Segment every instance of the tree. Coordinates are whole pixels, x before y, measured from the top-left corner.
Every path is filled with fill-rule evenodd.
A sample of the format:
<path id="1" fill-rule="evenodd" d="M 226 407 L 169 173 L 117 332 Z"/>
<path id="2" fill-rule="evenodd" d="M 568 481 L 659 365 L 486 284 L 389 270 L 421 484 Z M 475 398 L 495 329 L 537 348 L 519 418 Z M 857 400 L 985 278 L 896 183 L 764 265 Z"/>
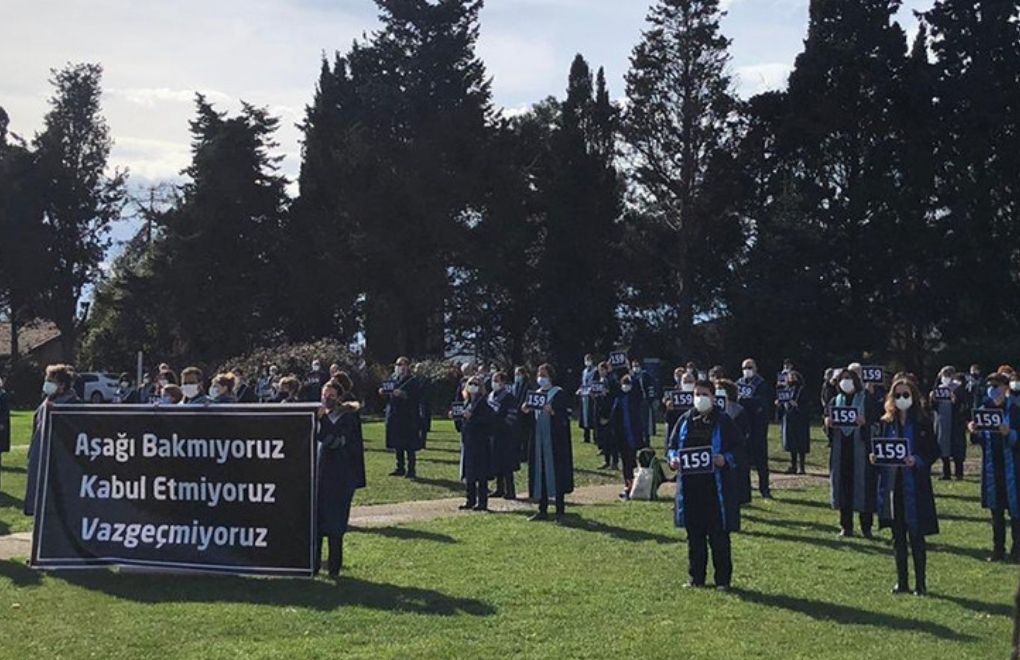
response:
<path id="1" fill-rule="evenodd" d="M 624 118 L 623 132 L 631 162 L 635 203 L 643 224 L 634 228 L 642 239 L 630 243 L 644 250 L 647 274 L 634 278 L 632 306 L 640 313 L 661 315 L 682 347 L 689 346 L 696 308 L 709 312 L 714 301 L 696 296 L 697 290 L 718 290 L 717 285 L 699 286 L 698 281 L 712 262 L 726 266 L 739 245 L 724 245 L 710 238 L 715 223 L 732 223 L 735 219 L 713 203 L 728 196 L 710 192 L 712 164 L 718 164 L 732 136 L 735 103 L 729 74 L 729 40 L 720 33 L 719 21 L 723 15 L 716 0 L 657 0 L 646 18 L 649 26 L 631 55 L 631 67 L 626 77 L 629 105 Z M 643 283 L 651 284 L 654 295 L 640 295 Z"/>
<path id="2" fill-rule="evenodd" d="M 34 140 L 43 188 L 45 237 L 49 275 L 42 301 L 44 312 L 60 329 L 63 357 L 68 362 L 74 362 L 77 340 L 83 319 L 79 314 L 78 305 L 85 287 L 100 275 L 100 267 L 110 243 L 108 235 L 111 223 L 119 219 L 125 196 L 126 173 L 119 171 L 107 175 L 107 164 L 112 144 L 107 123 L 101 114 L 100 104 L 102 68 L 99 64 L 73 64 L 53 73 L 54 96 L 50 100 L 50 109 L 44 120 L 45 129 Z"/>

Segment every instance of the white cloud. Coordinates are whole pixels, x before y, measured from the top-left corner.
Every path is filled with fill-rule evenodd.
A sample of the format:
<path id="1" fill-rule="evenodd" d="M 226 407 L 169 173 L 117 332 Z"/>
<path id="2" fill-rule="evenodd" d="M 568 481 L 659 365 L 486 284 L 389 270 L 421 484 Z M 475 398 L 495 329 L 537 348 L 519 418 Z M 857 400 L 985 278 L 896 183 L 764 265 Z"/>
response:
<path id="1" fill-rule="evenodd" d="M 485 61 L 488 72 L 493 78 L 495 86 L 501 93 L 515 95 L 536 95 L 535 99 L 548 94 L 548 90 L 557 80 L 562 80 L 562 87 L 566 88 L 566 75 L 569 65 L 569 60 L 564 64 L 562 55 L 548 42 L 538 38 L 483 31 L 479 39 L 478 54 Z"/>
<path id="2" fill-rule="evenodd" d="M 745 98 L 768 91 L 782 90 L 786 88 L 789 75 L 793 69 L 791 64 L 775 62 L 741 66 L 736 69 L 736 82 L 739 95 Z"/>

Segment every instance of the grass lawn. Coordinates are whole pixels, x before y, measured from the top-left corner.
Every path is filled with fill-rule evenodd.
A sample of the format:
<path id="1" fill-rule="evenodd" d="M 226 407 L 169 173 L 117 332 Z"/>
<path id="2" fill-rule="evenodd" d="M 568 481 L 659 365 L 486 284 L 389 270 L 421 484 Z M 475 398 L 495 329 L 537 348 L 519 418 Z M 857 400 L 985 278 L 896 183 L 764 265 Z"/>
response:
<path id="1" fill-rule="evenodd" d="M 529 522 L 520 514 L 473 514 L 399 527 L 353 532 L 348 537 L 345 575 L 341 582 L 149 575 L 109 572 L 35 573 L 17 561 L 0 562 L 0 656 L 15 658 L 64 656 L 133 657 L 158 654 L 185 657 L 584 657 L 801 658 L 1008 657 L 1012 597 L 1017 585 L 1017 567 L 984 562 L 991 530 L 978 504 L 975 479 L 960 483 L 937 483 L 943 534 L 933 538 L 929 570 L 930 597 L 893 596 L 894 567 L 886 531 L 880 540 L 838 539 L 825 488 L 780 492 L 775 502 L 758 502 L 746 511 L 744 532 L 734 536 L 735 590 L 729 594 L 679 588 L 687 576 L 684 535 L 671 526 L 671 503 L 618 503 L 575 507 L 566 525 Z"/>

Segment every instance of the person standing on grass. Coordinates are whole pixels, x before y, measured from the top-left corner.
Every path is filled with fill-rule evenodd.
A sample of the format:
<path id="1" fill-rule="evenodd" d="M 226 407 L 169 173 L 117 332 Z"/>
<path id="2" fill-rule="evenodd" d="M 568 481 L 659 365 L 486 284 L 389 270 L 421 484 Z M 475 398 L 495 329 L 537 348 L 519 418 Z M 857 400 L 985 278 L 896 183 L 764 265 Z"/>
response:
<path id="1" fill-rule="evenodd" d="M 387 403 L 385 416 L 386 438 L 386 447 L 394 451 L 396 456 L 396 468 L 390 475 L 412 479 L 416 478 L 416 452 L 423 448 L 422 441 L 420 413 L 421 386 L 419 381 L 411 372 L 409 357 L 401 357 L 397 358 L 395 373 L 395 386 L 391 393 L 380 387 L 379 393 Z"/>
<path id="2" fill-rule="evenodd" d="M 467 379 L 462 397 L 465 407 L 460 423 L 461 441 L 460 477 L 466 486 L 466 502 L 458 508 L 462 510 L 488 511 L 488 482 L 493 477 L 492 450 L 492 428 L 495 421 L 496 413 L 489 405 L 482 384 L 482 376 L 474 375 Z"/>
<path id="3" fill-rule="evenodd" d="M 854 408 L 857 412 L 857 423 L 850 425 L 836 425 L 828 411 L 824 420 L 830 443 L 830 483 L 832 508 L 840 511 L 840 536 L 852 537 L 854 533 L 853 516 L 855 511 L 859 513 L 861 532 L 867 538 L 872 538 L 873 519 L 876 505 L 877 471 L 868 459 L 870 452 L 871 426 L 878 413 L 871 404 L 872 400 L 864 389 L 857 372 L 845 368 L 838 376 L 839 392 L 827 406 L 827 411 L 833 406 Z"/>
<path id="4" fill-rule="evenodd" d="M 570 407 L 569 398 L 562 389 L 554 384 L 555 373 L 552 365 L 544 364 L 537 369 L 539 393 L 546 395 L 546 402 L 542 408 L 532 409 L 526 400 L 521 411 L 528 415 L 535 415 L 535 436 L 529 460 L 529 469 L 532 476 L 530 484 L 530 496 L 538 501 L 539 511 L 530 520 L 548 520 L 548 507 L 550 499 L 555 500 L 556 521 L 561 522 L 565 515 L 565 495 L 573 492 L 574 483 L 572 451 L 570 431 Z"/>
<path id="5" fill-rule="evenodd" d="M 645 432 L 642 404 L 643 394 L 634 384 L 632 375 L 626 374 L 621 378 L 619 390 L 612 399 L 610 414 L 612 433 L 616 446 L 615 451 L 620 455 L 622 462 L 624 489 L 620 496 L 624 500 L 628 499 L 633 481 L 638 451 L 648 446 L 648 438 Z"/>
<path id="6" fill-rule="evenodd" d="M 492 493 L 492 497 L 502 497 L 508 500 L 516 499 L 515 473 L 520 467 L 520 458 L 517 431 L 519 412 L 519 405 L 509 386 L 507 374 L 498 370 L 493 376 L 491 382 L 491 392 L 488 397 L 488 405 L 495 414 L 491 429 L 492 461 L 492 470 L 496 480 L 496 490 Z"/>
<path id="7" fill-rule="evenodd" d="M 666 437 L 665 445 L 668 447 L 669 440 L 675 430 L 678 419 L 688 410 L 677 407 L 671 394 L 663 392 L 663 404 L 665 409 Z M 688 370 L 683 367 L 677 367 L 674 371 L 674 379 L 675 387 L 682 392 L 693 394 L 695 384 L 697 380 L 695 372 Z"/>
<path id="8" fill-rule="evenodd" d="M 655 415 L 655 384 L 651 375 L 644 370 L 641 359 L 633 358 L 631 362 L 631 378 L 634 390 L 640 394 L 640 400 L 642 429 L 646 447 L 650 442 L 650 438 L 657 435 Z"/>
<path id="9" fill-rule="evenodd" d="M 937 534 L 939 528 L 931 477 L 931 467 L 940 454 L 935 440 L 931 420 L 923 409 L 920 391 L 914 383 L 907 379 L 898 379 L 893 384 L 884 402 L 884 414 L 881 419 L 881 438 L 905 438 L 907 442 L 907 457 L 903 467 L 887 466 L 880 468 L 877 508 L 881 527 L 891 527 L 892 531 L 898 583 L 892 588 L 896 594 L 909 592 L 907 549 L 909 543 L 914 565 L 916 595 L 926 595 L 927 536 Z M 871 463 L 875 465 L 876 457 L 872 452 L 869 457 Z"/>
<path id="10" fill-rule="evenodd" d="M 716 397 L 725 396 L 726 400 L 725 413 L 734 423 L 740 439 L 740 444 L 744 453 L 738 457 L 736 470 L 739 474 L 738 479 L 740 486 L 740 505 L 749 504 L 752 500 L 752 492 L 749 466 L 746 453 L 749 440 L 750 428 L 747 411 L 738 403 L 739 398 L 737 386 L 733 381 L 726 379 L 720 379 L 715 383 Z"/>
<path id="11" fill-rule="evenodd" d="M 317 530 L 314 573 L 318 574 L 321 568 L 323 537 L 327 540 L 329 555 L 328 573 L 331 578 L 337 578 L 342 567 L 343 537 L 347 531 L 352 503 L 355 491 L 366 486 L 363 441 L 360 414 L 361 404 L 353 394 L 353 384 L 347 373 L 341 372 L 322 388 L 317 429 Z"/>
<path id="12" fill-rule="evenodd" d="M 584 356 L 584 366 L 582 371 L 581 386 L 577 391 L 581 404 L 578 422 L 580 427 L 583 431 L 584 443 L 592 443 L 592 434 L 595 428 L 594 401 L 589 392 L 589 388 L 595 380 L 598 372 L 593 355 L 589 353 Z"/>
<path id="13" fill-rule="evenodd" d="M 5 389 L 4 380 L 0 376 L 0 461 L 2 461 L 2 454 L 9 452 L 11 447 L 11 420 L 9 400 L 7 391 Z"/>
<path id="14" fill-rule="evenodd" d="M 593 397 L 593 405 L 596 425 L 595 434 L 595 440 L 600 454 L 604 455 L 604 464 L 599 468 L 614 470 L 618 469 L 619 455 L 618 442 L 615 437 L 612 423 L 611 414 L 613 403 L 619 391 L 619 382 L 608 361 L 604 361 L 599 364 L 597 375 L 594 382 L 600 384 L 602 388 L 601 394 Z"/>
<path id="15" fill-rule="evenodd" d="M 748 411 L 750 428 L 748 451 L 748 461 L 757 469 L 759 493 L 765 499 L 772 499 L 769 481 L 769 466 L 768 437 L 772 403 L 776 398 L 772 389 L 758 371 L 756 360 L 747 357 L 742 364 L 742 375 L 737 384 L 747 391 L 746 396 L 741 396 L 739 403 Z"/>
<path id="16" fill-rule="evenodd" d="M 969 414 L 968 397 L 956 379 L 956 370 L 951 366 L 945 366 L 940 370 L 936 385 L 928 396 L 933 414 L 935 435 L 940 452 L 942 467 L 942 480 L 950 480 L 952 476 L 951 468 L 955 468 L 956 480 L 962 480 L 964 471 L 964 463 L 966 452 L 966 419 Z"/>
<path id="17" fill-rule="evenodd" d="M 988 561 L 1002 561 L 1006 559 L 1005 545 L 1006 533 L 1005 513 L 1009 511 L 1012 544 L 1009 555 L 1010 561 L 1020 561 L 1020 472 L 1018 456 L 1018 435 L 1020 431 L 1020 406 L 1008 407 L 1008 380 L 1000 374 L 993 374 L 985 380 L 986 388 L 983 399 L 979 400 L 979 407 L 1001 411 L 1004 416 L 1004 422 L 998 429 L 980 430 L 973 420 L 967 425 L 973 443 L 981 446 L 983 453 L 981 468 L 981 503 L 983 508 L 990 510 L 993 530 L 993 551 Z"/>
<path id="18" fill-rule="evenodd" d="M 791 393 L 791 398 L 785 402 L 776 401 L 780 421 L 782 448 L 791 455 L 791 465 L 786 474 L 806 474 L 805 460 L 806 454 L 810 452 L 810 420 L 807 408 L 809 395 L 804 385 L 802 375 L 797 371 L 791 370 L 786 372 L 786 387 Z"/>
<path id="19" fill-rule="evenodd" d="M 71 366 L 63 364 L 47 365 L 42 391 L 45 397 L 35 412 L 32 425 L 33 429 L 28 452 L 28 465 L 26 479 L 26 491 L 23 510 L 25 515 L 33 516 L 35 512 L 35 502 L 38 474 L 40 467 L 40 447 L 42 440 L 42 425 L 46 408 L 55 404 L 72 404 L 81 402 L 73 387 L 74 373 Z"/>
<path id="20" fill-rule="evenodd" d="M 739 457 L 742 451 L 739 432 L 731 419 L 715 403 L 715 388 L 710 381 L 699 381 L 695 387 L 694 408 L 683 415 L 670 439 L 668 457 L 671 467 L 678 471 L 675 507 L 675 525 L 686 529 L 688 538 L 689 578 L 686 587 L 704 587 L 706 582 L 708 550 L 711 546 L 716 589 L 723 591 L 730 589 L 733 570 L 731 551 L 730 534 L 740 530 L 740 490 Z M 700 447 L 711 448 L 711 472 L 686 473 L 680 451 Z"/>

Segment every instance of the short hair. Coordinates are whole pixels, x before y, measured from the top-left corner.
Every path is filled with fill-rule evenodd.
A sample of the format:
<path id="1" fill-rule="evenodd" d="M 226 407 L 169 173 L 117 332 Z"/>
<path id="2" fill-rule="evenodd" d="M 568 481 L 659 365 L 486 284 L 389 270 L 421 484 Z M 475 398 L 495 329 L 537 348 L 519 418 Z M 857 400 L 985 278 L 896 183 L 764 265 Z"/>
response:
<path id="1" fill-rule="evenodd" d="M 695 382 L 695 389 L 699 388 L 708 390 L 713 392 L 714 395 L 715 385 L 709 380 L 699 380 Z"/>
<path id="2" fill-rule="evenodd" d="M 162 388 L 162 393 L 169 396 L 175 404 L 179 402 L 184 398 L 181 388 L 175 384 L 168 384 Z"/>
<path id="3" fill-rule="evenodd" d="M 410 359 L 405 356 L 401 356 L 396 359 L 395 364 L 399 366 L 410 366 Z"/>
<path id="4" fill-rule="evenodd" d="M 69 365 L 65 364 L 54 364 L 46 367 L 45 374 L 46 379 L 51 380 L 59 384 L 63 384 L 67 388 L 72 387 L 74 376 L 73 368 Z"/>
<path id="5" fill-rule="evenodd" d="M 212 380 L 212 382 L 222 387 L 226 387 L 229 392 L 233 392 L 236 381 L 234 374 L 230 372 L 224 372 L 216 375 Z"/>
<path id="6" fill-rule="evenodd" d="M 735 383 L 731 380 L 725 378 L 721 378 L 716 383 L 716 387 L 724 389 L 726 392 L 727 399 L 731 401 L 736 401 L 738 398 L 738 389 Z"/>
<path id="7" fill-rule="evenodd" d="M 550 363 L 542 363 L 537 369 L 537 371 L 545 371 L 550 379 L 555 380 L 555 370 Z"/>
<path id="8" fill-rule="evenodd" d="M 199 367 L 190 366 L 181 371 L 181 375 L 182 381 L 187 378 L 193 376 L 194 376 L 200 384 L 203 381 L 204 377 L 203 371 Z"/>
<path id="9" fill-rule="evenodd" d="M 121 381 L 131 381 L 131 379 L 130 374 L 126 372 L 123 372 L 119 375 L 118 380 Z"/>
<path id="10" fill-rule="evenodd" d="M 508 379 L 507 374 L 503 371 L 497 371 L 492 374 L 492 379 L 497 380 L 502 383 L 507 383 Z"/>
<path id="11" fill-rule="evenodd" d="M 282 378 L 279 385 L 280 389 L 287 392 L 292 393 L 300 391 L 301 385 L 301 381 L 293 375 L 289 375 Z"/>
<path id="12" fill-rule="evenodd" d="M 995 387 L 1004 387 L 1008 386 L 1008 381 L 1007 377 L 1003 374 L 999 373 L 995 373 L 990 375 L 986 380 L 987 383 Z"/>

